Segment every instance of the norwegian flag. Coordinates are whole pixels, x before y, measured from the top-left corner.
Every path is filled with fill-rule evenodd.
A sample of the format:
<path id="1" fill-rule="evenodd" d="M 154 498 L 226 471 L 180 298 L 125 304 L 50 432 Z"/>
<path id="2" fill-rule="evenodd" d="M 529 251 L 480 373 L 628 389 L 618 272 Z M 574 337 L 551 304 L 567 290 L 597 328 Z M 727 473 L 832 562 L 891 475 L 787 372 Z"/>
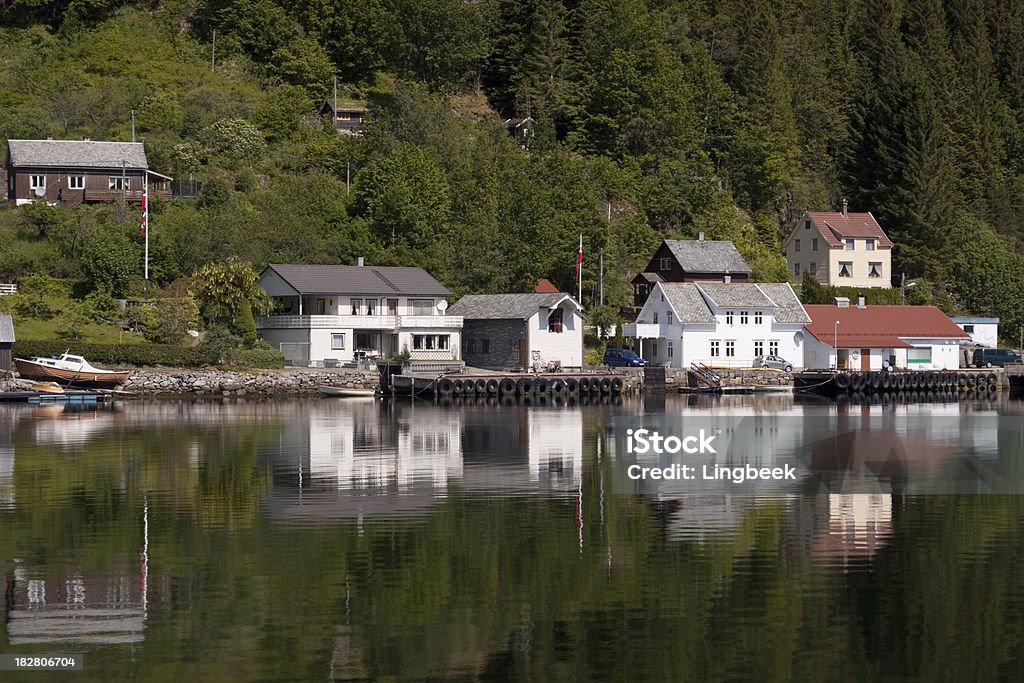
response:
<path id="1" fill-rule="evenodd" d="M 577 280 L 579 280 L 581 276 L 581 271 L 583 259 L 583 255 L 582 234 L 580 234 L 579 247 L 577 259 L 576 264 L 576 268 L 575 272 Z"/>
<path id="2" fill-rule="evenodd" d="M 141 210 L 142 212 L 140 228 L 140 236 L 145 236 L 148 228 L 148 181 L 144 187 L 144 192 L 142 200 Z"/>

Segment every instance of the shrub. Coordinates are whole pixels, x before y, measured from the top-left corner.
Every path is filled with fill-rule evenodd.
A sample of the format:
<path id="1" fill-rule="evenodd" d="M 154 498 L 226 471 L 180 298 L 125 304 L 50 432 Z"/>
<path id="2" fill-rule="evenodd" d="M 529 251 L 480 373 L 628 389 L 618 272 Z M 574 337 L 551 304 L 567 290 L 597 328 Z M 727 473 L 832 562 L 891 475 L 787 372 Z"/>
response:
<path id="1" fill-rule="evenodd" d="M 175 367 L 198 367 L 210 363 L 210 357 L 195 349 L 163 344 L 129 344 L 90 343 L 74 342 L 73 347 L 74 352 L 85 357 L 89 362 L 102 364 L 146 366 L 160 365 Z M 69 342 L 54 340 L 37 341 L 36 340 L 16 341 L 13 346 L 14 355 L 23 358 L 29 358 L 33 356 L 52 356 L 61 354 L 69 348 Z"/>
<path id="2" fill-rule="evenodd" d="M 252 349 L 242 349 L 235 351 L 231 359 L 231 364 L 241 367 L 264 369 L 280 369 L 284 367 L 285 363 L 285 358 L 283 353 L 276 349 L 270 348 L 256 348 Z"/>

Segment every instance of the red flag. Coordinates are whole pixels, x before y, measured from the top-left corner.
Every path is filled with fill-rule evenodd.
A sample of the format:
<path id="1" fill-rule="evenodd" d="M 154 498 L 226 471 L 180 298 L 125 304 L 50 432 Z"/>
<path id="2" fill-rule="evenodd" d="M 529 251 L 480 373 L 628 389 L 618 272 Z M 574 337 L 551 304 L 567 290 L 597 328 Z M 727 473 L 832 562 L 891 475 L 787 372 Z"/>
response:
<path id="1" fill-rule="evenodd" d="M 144 187 L 144 191 L 141 208 L 142 212 L 140 231 L 140 236 L 145 236 L 148 226 L 148 181 Z"/>
<path id="2" fill-rule="evenodd" d="M 576 277 L 579 281 L 581 274 L 581 270 L 583 258 L 582 233 L 580 236 L 579 247 L 578 255 L 576 265 Z"/>

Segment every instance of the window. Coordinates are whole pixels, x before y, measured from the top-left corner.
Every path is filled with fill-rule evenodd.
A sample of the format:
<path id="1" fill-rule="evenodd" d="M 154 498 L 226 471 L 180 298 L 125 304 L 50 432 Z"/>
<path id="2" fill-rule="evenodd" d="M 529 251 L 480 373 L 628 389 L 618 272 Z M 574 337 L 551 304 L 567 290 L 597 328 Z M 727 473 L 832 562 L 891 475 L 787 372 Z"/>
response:
<path id="1" fill-rule="evenodd" d="M 68 188 L 72 190 L 80 190 L 84 189 L 85 183 L 85 176 L 68 176 Z"/>
<path id="2" fill-rule="evenodd" d="M 362 310 L 362 299 L 357 299 L 353 298 L 351 301 L 351 315 L 360 315 Z"/>
<path id="3" fill-rule="evenodd" d="M 813 238 L 811 244 L 812 251 L 818 251 L 818 240 L 817 238 Z"/>
<path id="4" fill-rule="evenodd" d="M 840 262 L 839 277 L 844 277 L 848 278 L 853 276 L 853 262 Z"/>
<path id="5" fill-rule="evenodd" d="M 763 313 L 760 311 L 756 311 L 754 314 L 754 325 L 761 325 L 763 321 Z"/>
<path id="6" fill-rule="evenodd" d="M 130 179 L 126 177 L 116 176 L 110 176 L 108 179 L 108 190 L 126 190 L 130 189 Z"/>
<path id="7" fill-rule="evenodd" d="M 481 341 L 481 353 L 485 354 L 489 353 L 489 341 L 488 339 L 484 339 L 482 340 Z"/>
<path id="8" fill-rule="evenodd" d="M 735 347 L 736 343 L 735 340 L 725 340 L 725 357 L 735 357 Z"/>
<path id="9" fill-rule="evenodd" d="M 869 277 L 876 278 L 882 278 L 882 262 L 869 262 Z"/>
<path id="10" fill-rule="evenodd" d="M 326 299 L 317 299 L 316 304 L 317 311 L 317 315 L 324 315 L 326 312 Z"/>
<path id="11" fill-rule="evenodd" d="M 551 310 L 548 316 L 548 331 L 554 333 L 559 333 L 563 332 L 563 309 L 560 308 L 556 308 Z"/>
<path id="12" fill-rule="evenodd" d="M 720 357 L 720 340 L 710 340 L 710 357 Z"/>
<path id="13" fill-rule="evenodd" d="M 734 316 L 734 312 L 732 311 L 726 311 L 725 320 L 725 321 L 727 325 L 731 325 L 733 324 Z"/>
<path id="14" fill-rule="evenodd" d="M 794 251 L 799 252 L 801 251 L 801 243 L 800 239 L 796 239 L 794 243 Z"/>
<path id="15" fill-rule="evenodd" d="M 667 356 L 670 358 L 674 357 L 673 356 L 673 344 L 671 340 L 670 339 L 667 343 Z"/>
<path id="16" fill-rule="evenodd" d="M 932 360 L 932 351 L 931 347 L 924 347 L 922 348 L 911 348 L 907 350 L 907 360 L 908 364 L 930 364 Z"/>
<path id="17" fill-rule="evenodd" d="M 816 275 L 817 266 L 816 262 L 812 262 L 808 264 L 808 272 L 812 275 Z"/>
<path id="18" fill-rule="evenodd" d="M 876 247 L 876 240 L 872 238 L 866 240 L 865 245 L 866 251 L 875 251 Z"/>
<path id="19" fill-rule="evenodd" d="M 449 335 L 413 335 L 413 350 L 447 350 L 449 347 Z M 483 345 L 486 353 L 487 343 L 486 340 Z"/>
<path id="20" fill-rule="evenodd" d="M 345 349 L 345 333 L 332 333 L 331 338 L 331 346 L 332 350 L 341 350 Z"/>
<path id="21" fill-rule="evenodd" d="M 658 324 L 659 320 L 659 315 L 657 311 L 653 312 L 653 322 L 654 324 Z"/>
<path id="22" fill-rule="evenodd" d="M 811 227 L 811 221 L 809 220 L 805 220 L 804 227 L 804 228 L 809 230 Z"/>
<path id="23" fill-rule="evenodd" d="M 412 301 L 413 315 L 433 315 L 433 300 L 429 299 L 417 299 Z"/>
<path id="24" fill-rule="evenodd" d="M 740 325 L 747 325 L 749 321 L 749 316 L 748 311 L 741 311 L 740 316 Z"/>
<path id="25" fill-rule="evenodd" d="M 672 325 L 674 321 L 673 311 L 669 311 L 667 312 L 666 313 L 666 322 L 668 325 Z"/>
<path id="26" fill-rule="evenodd" d="M 658 346 L 656 341 L 652 341 L 652 354 L 653 356 L 657 356 L 658 352 Z"/>
<path id="27" fill-rule="evenodd" d="M 777 356 L 779 353 L 779 340 L 769 340 L 769 355 Z"/>
<path id="28" fill-rule="evenodd" d="M 672 263 L 672 259 L 669 257 L 663 257 L 659 259 L 659 271 L 667 271 L 671 270 Z"/>
<path id="29" fill-rule="evenodd" d="M 764 355 L 764 340 L 755 340 L 753 343 L 754 356 L 759 357 Z"/>
<path id="30" fill-rule="evenodd" d="M 794 263 L 793 266 L 793 273 L 795 277 L 800 277 L 801 275 L 801 268 L 799 263 Z"/>
<path id="31" fill-rule="evenodd" d="M 46 175 L 30 175 L 30 189 L 33 190 L 40 189 L 45 190 L 46 186 Z"/>
<path id="32" fill-rule="evenodd" d="M 371 316 L 376 315 L 376 307 L 377 301 L 374 299 L 366 299 L 366 314 Z"/>
<path id="33" fill-rule="evenodd" d="M 974 332 L 974 325 L 972 324 L 965 324 L 963 328 L 964 332 L 970 334 Z"/>
<path id="34" fill-rule="evenodd" d="M 852 238 L 847 238 L 845 241 L 845 251 L 855 251 L 855 240 Z"/>

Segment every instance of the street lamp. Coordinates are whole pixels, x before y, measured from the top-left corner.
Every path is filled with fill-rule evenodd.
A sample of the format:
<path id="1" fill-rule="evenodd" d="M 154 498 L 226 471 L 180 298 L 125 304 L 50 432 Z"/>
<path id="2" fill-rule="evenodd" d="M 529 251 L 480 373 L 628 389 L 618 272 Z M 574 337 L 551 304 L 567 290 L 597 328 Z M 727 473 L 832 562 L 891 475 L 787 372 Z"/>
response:
<path id="1" fill-rule="evenodd" d="M 919 283 L 913 282 L 907 283 L 905 273 L 901 274 L 901 305 L 905 305 L 905 294 L 906 290 L 915 287 Z"/>
<path id="2" fill-rule="evenodd" d="M 836 356 L 835 369 L 838 370 L 839 368 L 838 341 L 837 343 L 838 335 L 838 327 L 840 323 L 837 319 L 834 326 L 834 348 Z"/>

